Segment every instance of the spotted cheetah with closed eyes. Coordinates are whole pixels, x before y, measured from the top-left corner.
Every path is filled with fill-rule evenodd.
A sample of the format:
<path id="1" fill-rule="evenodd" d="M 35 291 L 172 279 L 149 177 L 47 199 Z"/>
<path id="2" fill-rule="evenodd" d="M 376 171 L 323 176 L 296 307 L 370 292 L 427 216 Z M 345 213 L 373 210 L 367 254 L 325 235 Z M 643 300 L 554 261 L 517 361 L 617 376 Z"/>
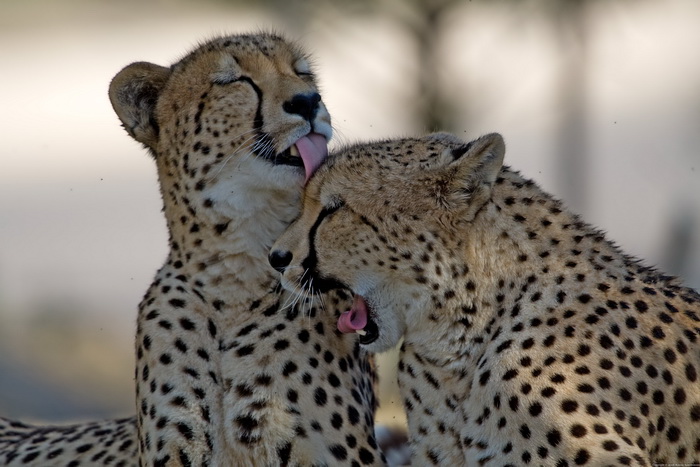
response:
<path id="1" fill-rule="evenodd" d="M 399 384 L 408 416 L 415 465 L 695 465 L 700 462 L 700 348 L 700 297 L 695 291 L 628 256 L 530 180 L 502 164 L 505 148 L 501 135 L 490 134 L 468 144 L 448 134 L 436 134 L 421 138 L 384 141 L 350 147 L 329 158 L 304 189 L 302 214 L 276 242 L 270 254 L 271 265 L 283 272 L 283 284 L 291 289 L 312 284 L 319 292 L 341 286 L 354 291 L 354 305 L 336 322 L 342 333 L 357 333 L 364 349 L 375 352 L 388 349 L 404 338 L 399 366 Z"/>
<path id="2" fill-rule="evenodd" d="M 147 148 L 156 162 L 170 239 L 170 254 L 139 306 L 136 342 L 137 418 L 66 427 L 39 428 L 8 421 L 0 422 L 0 465 L 292 466 L 379 465 L 385 463 L 374 440 L 373 417 L 376 404 L 373 392 L 373 369 L 354 337 L 336 331 L 335 321 L 350 299 L 342 293 L 324 294 L 322 300 L 297 300 L 279 286 L 279 277 L 266 260 L 274 240 L 298 213 L 301 190 L 306 178 L 327 155 L 326 142 L 331 136 L 330 117 L 322 101 L 307 55 L 293 44 L 271 33 L 221 37 L 208 41 L 169 68 L 142 62 L 127 66 L 113 79 L 108 96 L 128 133 Z"/>

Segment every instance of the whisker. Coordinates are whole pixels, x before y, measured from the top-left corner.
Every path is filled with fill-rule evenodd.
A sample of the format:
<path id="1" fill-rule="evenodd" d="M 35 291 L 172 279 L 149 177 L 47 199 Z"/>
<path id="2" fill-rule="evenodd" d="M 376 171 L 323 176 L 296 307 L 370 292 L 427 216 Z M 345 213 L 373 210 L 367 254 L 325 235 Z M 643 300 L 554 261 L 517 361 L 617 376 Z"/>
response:
<path id="1" fill-rule="evenodd" d="M 318 298 L 320 309 L 322 312 L 326 312 L 326 305 L 325 298 L 324 294 L 323 294 L 319 292 L 316 293 Z"/>
<path id="2" fill-rule="evenodd" d="M 256 139 L 251 150 L 246 153 L 238 162 L 237 170 L 239 170 L 240 166 L 251 157 L 256 154 L 264 158 L 269 158 L 274 154 L 274 150 L 273 143 L 268 140 L 264 140 Z"/>
<path id="3" fill-rule="evenodd" d="M 307 285 L 306 292 L 307 307 L 308 311 L 307 312 L 307 316 L 311 317 L 311 310 L 314 304 L 313 280 L 313 278 L 312 277 L 311 279 Z"/>
<path id="4" fill-rule="evenodd" d="M 239 154 L 243 150 L 243 146 L 249 143 L 250 141 L 255 139 L 256 135 L 254 134 L 247 138 L 242 141 L 226 159 L 224 159 L 217 169 L 206 181 L 210 181 L 217 177 L 232 158 Z M 253 130 L 246 132 L 242 133 L 241 136 L 247 133 L 251 133 Z M 245 155 L 248 156 L 248 154 Z"/>
<path id="5" fill-rule="evenodd" d="M 313 287 L 313 278 L 311 278 L 308 284 L 308 294 L 311 296 L 308 302 L 307 301 L 308 307 L 308 312 L 306 313 L 308 326 L 309 330 L 311 327 L 311 311 L 313 304 L 313 294 L 314 296 Z"/>
<path id="6" fill-rule="evenodd" d="M 281 311 L 283 311 L 293 305 L 293 299 L 295 295 L 294 292 L 286 291 L 286 297 L 285 302 L 282 306 L 280 310 Z"/>
<path id="7" fill-rule="evenodd" d="M 284 310 L 288 308 L 292 308 L 296 305 L 299 300 L 300 296 L 300 294 L 298 290 L 298 287 L 295 287 L 295 291 L 291 292 L 287 303 L 282 309 Z"/>
<path id="8" fill-rule="evenodd" d="M 302 275 L 297 281 L 295 285 L 295 295 L 294 300 L 292 304 L 292 306 L 296 306 L 297 303 L 303 298 L 304 288 L 303 280 L 305 275 L 307 271 L 305 269 L 305 271 Z"/>

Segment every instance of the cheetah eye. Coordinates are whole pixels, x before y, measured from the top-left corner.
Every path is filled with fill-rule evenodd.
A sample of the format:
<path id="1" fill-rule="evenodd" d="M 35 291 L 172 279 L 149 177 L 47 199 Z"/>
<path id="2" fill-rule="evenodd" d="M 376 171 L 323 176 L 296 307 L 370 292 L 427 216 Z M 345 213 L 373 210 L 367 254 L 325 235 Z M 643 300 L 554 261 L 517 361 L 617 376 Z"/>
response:
<path id="1" fill-rule="evenodd" d="M 240 69 L 236 58 L 230 55 L 225 55 L 220 58 L 217 71 L 211 74 L 211 83 L 218 85 L 225 85 L 240 80 L 241 76 Z"/>
<path id="2" fill-rule="evenodd" d="M 240 80 L 241 76 L 239 74 L 232 71 L 222 71 L 213 74 L 212 79 L 212 83 L 216 85 L 226 85 Z"/>
<path id="3" fill-rule="evenodd" d="M 469 187 L 465 187 L 460 190 L 466 197 L 470 197 L 473 195 L 474 191 L 474 187 L 472 186 L 467 186 Z"/>
<path id="4" fill-rule="evenodd" d="M 346 202 L 342 198 L 338 197 L 331 197 L 325 205 L 323 209 L 328 215 L 338 210 L 344 206 Z"/>
<path id="5" fill-rule="evenodd" d="M 293 68 L 295 73 L 300 77 L 313 76 L 313 73 L 311 69 L 308 60 L 302 59 L 293 64 Z"/>

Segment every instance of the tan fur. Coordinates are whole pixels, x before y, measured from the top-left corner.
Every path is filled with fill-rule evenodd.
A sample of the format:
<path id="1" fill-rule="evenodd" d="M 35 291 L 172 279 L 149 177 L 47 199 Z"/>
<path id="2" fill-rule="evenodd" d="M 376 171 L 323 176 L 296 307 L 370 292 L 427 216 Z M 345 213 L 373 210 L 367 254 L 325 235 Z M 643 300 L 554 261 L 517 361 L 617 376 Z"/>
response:
<path id="1" fill-rule="evenodd" d="M 331 137 L 330 118 L 321 100 L 308 119 L 290 110 L 289 102 L 296 96 L 316 94 L 318 88 L 304 53 L 296 46 L 272 33 L 219 37 L 205 43 L 169 68 L 141 62 L 129 65 L 114 78 L 109 94 L 116 112 L 129 134 L 148 148 L 156 163 L 170 237 L 170 253 L 139 307 L 136 349 L 137 418 L 120 422 L 122 439 L 89 430 L 78 439 L 62 438 L 46 449 L 66 448 L 65 452 L 50 457 L 35 432 L 33 448 L 9 443 L 3 459 L 21 463 L 28 450 L 41 446 L 40 454 L 30 460 L 36 465 L 65 465 L 73 459 L 84 463 L 116 441 L 129 441 L 109 465 L 275 466 L 280 465 L 383 465 L 373 434 L 373 369 L 353 338 L 333 331 L 336 316 L 346 305 L 347 295 L 331 293 L 298 301 L 279 287 L 279 277 L 266 261 L 271 242 L 298 213 L 300 192 L 304 181 L 304 167 L 279 164 L 290 145 L 311 131 Z M 90 445 L 82 455 L 75 452 L 74 444 Z"/>
<path id="2" fill-rule="evenodd" d="M 700 462 L 700 351 L 700 295 L 628 256 L 531 181 L 501 165 L 505 149 L 501 135 L 491 134 L 467 144 L 447 134 L 383 141 L 349 147 L 332 156 L 309 183 L 304 193 L 302 214 L 276 242 L 271 255 L 288 258 L 282 281 L 290 290 L 311 283 L 344 285 L 367 300 L 379 337 L 363 347 L 370 351 L 384 351 L 403 339 L 398 380 L 407 411 L 415 465 L 641 465 Z"/>

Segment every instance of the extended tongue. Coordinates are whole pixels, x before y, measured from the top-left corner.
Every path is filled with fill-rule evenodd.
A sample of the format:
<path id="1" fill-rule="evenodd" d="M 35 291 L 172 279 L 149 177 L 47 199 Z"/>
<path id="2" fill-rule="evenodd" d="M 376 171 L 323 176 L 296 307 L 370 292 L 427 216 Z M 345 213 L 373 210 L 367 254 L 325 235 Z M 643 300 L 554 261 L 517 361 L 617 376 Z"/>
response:
<path id="1" fill-rule="evenodd" d="M 355 295 L 352 307 L 351 309 L 341 314 L 338 320 L 337 326 L 339 331 L 343 333 L 352 333 L 363 330 L 367 324 L 368 320 L 368 314 L 367 305 L 364 299 L 359 295 Z"/>
<path id="2" fill-rule="evenodd" d="M 311 133 L 301 138 L 295 143 L 295 145 L 304 164 L 306 176 L 305 180 L 306 182 L 328 156 L 327 141 L 323 135 L 316 133 Z"/>

